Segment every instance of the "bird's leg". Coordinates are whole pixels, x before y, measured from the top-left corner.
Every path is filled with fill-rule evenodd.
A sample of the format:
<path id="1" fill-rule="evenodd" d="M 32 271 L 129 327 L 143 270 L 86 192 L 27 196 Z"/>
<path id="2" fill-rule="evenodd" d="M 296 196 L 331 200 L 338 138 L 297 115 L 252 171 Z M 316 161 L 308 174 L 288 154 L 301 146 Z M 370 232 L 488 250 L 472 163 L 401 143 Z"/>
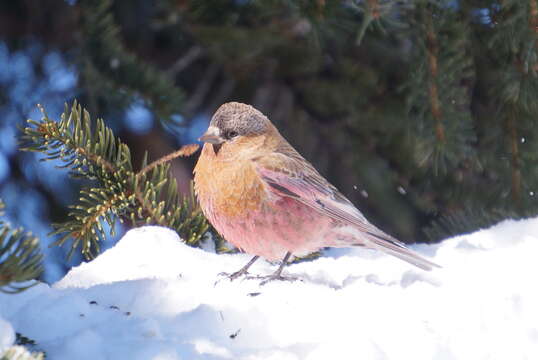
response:
<path id="1" fill-rule="evenodd" d="M 249 268 L 259 257 L 260 256 L 256 255 L 243 267 L 239 270 L 231 274 L 225 273 L 221 273 L 218 275 L 224 275 L 226 276 L 232 281 L 243 275 L 247 274 Z"/>
<path id="2" fill-rule="evenodd" d="M 282 276 L 282 272 L 284 268 L 287 264 L 289 259 L 292 255 L 291 252 L 287 252 L 281 263 L 276 271 L 272 274 L 268 276 L 263 277 L 259 277 L 264 279 L 260 284 L 260 285 L 264 285 L 269 282 L 275 280 L 281 280 L 294 281 L 298 279 L 295 277 L 286 277 Z"/>
<path id="3" fill-rule="evenodd" d="M 281 277 L 281 272 L 282 274 L 283 269 L 287 264 L 288 261 L 291 256 L 291 252 L 287 252 L 281 263 L 278 268 L 272 276 L 277 278 Z"/>

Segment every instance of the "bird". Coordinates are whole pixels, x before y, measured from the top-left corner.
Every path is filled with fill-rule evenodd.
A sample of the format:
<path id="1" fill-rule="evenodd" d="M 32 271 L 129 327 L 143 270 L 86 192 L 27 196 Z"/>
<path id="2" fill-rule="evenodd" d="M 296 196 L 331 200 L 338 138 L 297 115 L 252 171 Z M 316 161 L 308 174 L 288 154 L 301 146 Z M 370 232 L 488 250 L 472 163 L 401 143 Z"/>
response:
<path id="1" fill-rule="evenodd" d="M 206 131 L 199 139 L 204 145 L 194 169 L 194 185 L 195 193 L 203 213 L 216 230 L 229 242 L 244 252 L 254 256 L 244 267 L 228 276 L 232 280 L 247 274 L 250 266 L 260 257 L 272 262 L 281 261 L 280 265 L 274 273 L 264 277 L 264 282 L 288 279 L 281 273 L 291 257 L 302 257 L 327 247 L 343 247 L 362 246 L 387 253 L 427 271 L 440 266 L 409 249 L 401 242 L 373 225 L 345 196 L 332 185 L 304 158 L 289 143 L 267 117 L 253 106 L 237 102 L 228 102 L 220 106 L 214 114 Z"/>

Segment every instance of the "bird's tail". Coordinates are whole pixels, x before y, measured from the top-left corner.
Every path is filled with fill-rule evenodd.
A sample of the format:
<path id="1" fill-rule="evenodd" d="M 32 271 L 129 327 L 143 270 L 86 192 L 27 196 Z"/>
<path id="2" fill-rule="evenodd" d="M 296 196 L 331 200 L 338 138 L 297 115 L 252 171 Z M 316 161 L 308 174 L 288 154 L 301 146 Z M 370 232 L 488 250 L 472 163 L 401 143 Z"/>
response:
<path id="1" fill-rule="evenodd" d="M 404 244 L 397 240 L 388 236 L 384 236 L 368 232 L 368 239 L 370 242 L 367 246 L 371 247 L 396 257 L 420 268 L 426 271 L 430 271 L 434 268 L 440 268 L 442 267 L 426 259 L 415 252 L 407 248 Z"/>

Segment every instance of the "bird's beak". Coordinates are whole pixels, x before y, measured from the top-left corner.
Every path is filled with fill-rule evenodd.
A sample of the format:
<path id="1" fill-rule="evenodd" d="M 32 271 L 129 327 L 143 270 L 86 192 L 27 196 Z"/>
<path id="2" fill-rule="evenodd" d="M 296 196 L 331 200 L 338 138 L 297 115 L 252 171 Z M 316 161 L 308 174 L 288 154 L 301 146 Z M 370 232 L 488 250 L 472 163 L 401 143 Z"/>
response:
<path id="1" fill-rule="evenodd" d="M 225 141 L 224 140 L 220 135 L 220 131 L 217 127 L 213 126 L 209 126 L 207 130 L 198 140 L 204 142 L 219 145 L 217 144 L 221 144 Z"/>

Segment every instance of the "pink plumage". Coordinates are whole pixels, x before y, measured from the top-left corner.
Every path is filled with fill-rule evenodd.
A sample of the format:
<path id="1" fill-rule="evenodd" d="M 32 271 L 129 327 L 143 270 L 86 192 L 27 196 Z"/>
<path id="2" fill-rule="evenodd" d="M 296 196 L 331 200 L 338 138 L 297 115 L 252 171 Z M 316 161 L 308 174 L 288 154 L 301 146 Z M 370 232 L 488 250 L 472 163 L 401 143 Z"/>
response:
<path id="1" fill-rule="evenodd" d="M 195 188 L 202 210 L 212 224 L 223 237 L 244 251 L 256 256 L 243 268 L 230 276 L 233 279 L 245 273 L 250 265 L 260 256 L 272 261 L 284 260 L 278 270 L 269 279 L 281 278 L 281 271 L 290 256 L 303 256 L 325 247 L 346 247 L 360 245 L 376 249 L 397 257 L 425 270 L 430 270 L 437 265 L 408 249 L 400 242 L 368 222 L 359 210 L 315 170 L 280 134 L 270 121 L 259 111 L 248 105 L 237 103 L 228 103 L 221 106 L 214 115 L 207 131 L 200 139 L 206 143 L 195 168 Z"/>

